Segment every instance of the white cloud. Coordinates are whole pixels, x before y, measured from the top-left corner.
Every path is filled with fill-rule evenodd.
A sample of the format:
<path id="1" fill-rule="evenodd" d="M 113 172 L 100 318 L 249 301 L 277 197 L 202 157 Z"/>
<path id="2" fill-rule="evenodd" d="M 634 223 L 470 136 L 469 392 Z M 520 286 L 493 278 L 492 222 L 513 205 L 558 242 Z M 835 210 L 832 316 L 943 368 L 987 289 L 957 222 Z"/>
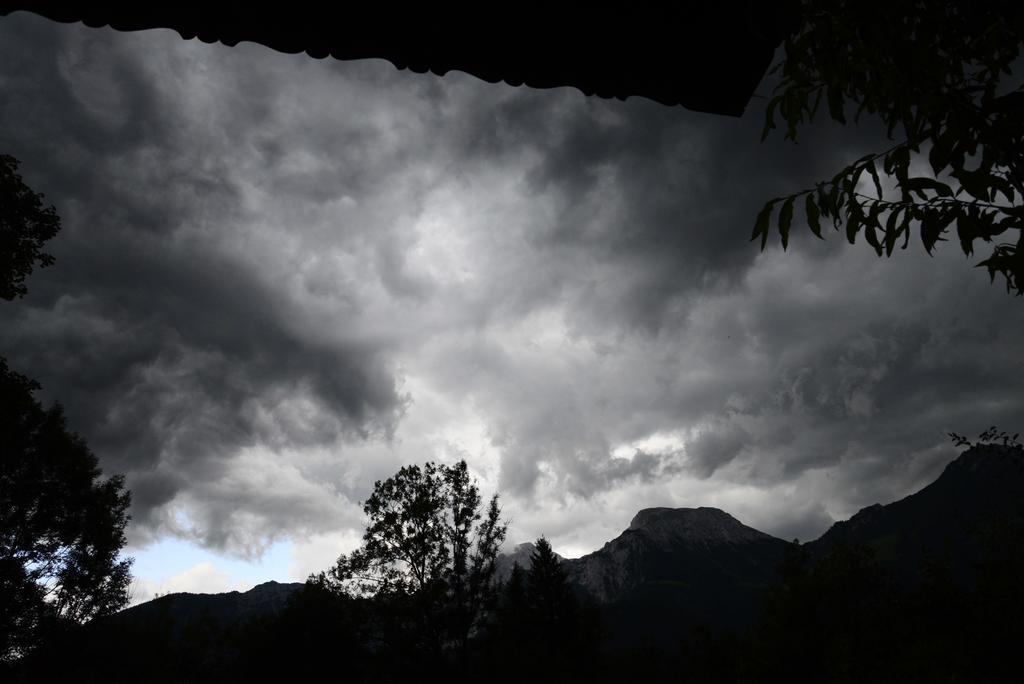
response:
<path id="1" fill-rule="evenodd" d="M 340 531 L 313 535 L 292 544 L 289 555 L 288 574 L 292 581 L 303 582 L 312 574 L 327 570 L 333 566 L 341 554 L 350 553 L 361 544 L 361 534 L 351 529 Z"/>

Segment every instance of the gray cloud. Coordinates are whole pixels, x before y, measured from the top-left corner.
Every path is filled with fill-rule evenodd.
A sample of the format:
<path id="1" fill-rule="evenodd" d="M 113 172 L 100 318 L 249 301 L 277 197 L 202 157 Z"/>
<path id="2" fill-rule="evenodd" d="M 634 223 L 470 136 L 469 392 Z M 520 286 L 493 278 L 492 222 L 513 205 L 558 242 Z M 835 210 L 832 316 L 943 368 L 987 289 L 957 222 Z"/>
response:
<path id="1" fill-rule="evenodd" d="M 487 486 L 502 490 L 517 535 L 550 537 L 581 550 L 625 526 L 636 509 L 648 505 L 717 505 L 770 532 L 807 539 L 860 506 L 901 496 L 929 481 L 954 454 L 942 434 L 1023 422 L 1020 307 L 949 247 L 932 259 L 912 249 L 884 261 L 834 235 L 822 243 L 798 229 L 787 254 L 746 241 L 761 202 L 829 175 L 879 142 L 877 130 L 815 127 L 796 144 L 760 140 L 759 112 L 735 121 L 646 103 L 591 100 L 570 89 L 535 91 L 484 84 L 456 73 L 442 79 L 397 72 L 387 64 L 320 62 L 252 46 L 206 46 L 165 33 L 119 34 L 13 15 L 1 21 L 0 146 L 23 160 L 24 177 L 57 204 L 66 228 L 52 245 L 58 264 L 31 277 L 29 298 L 5 308 L 0 351 L 60 401 L 109 471 L 126 472 L 133 494 L 134 540 L 175 533 L 212 547 L 254 555 L 271 541 L 358 527 L 358 499 L 404 462 L 465 457 Z"/>
<path id="2" fill-rule="evenodd" d="M 12 19 L 4 25 L 15 36 L 4 44 L 13 56 L 38 50 L 37 59 L 6 79 L 5 147 L 24 160 L 25 175 L 57 204 L 66 226 L 52 246 L 59 266 L 34 276 L 31 296 L 9 310 L 1 339 L 12 362 L 43 382 L 47 395 L 65 402 L 70 419 L 86 435 L 108 470 L 129 473 L 136 532 L 162 526 L 168 514 L 160 508 L 184 491 L 227 476 L 239 449 L 260 445 L 282 449 L 391 435 L 405 404 L 385 355 L 386 341 L 346 332 L 321 340 L 296 313 L 293 300 L 277 277 L 288 277 L 291 264 L 264 264 L 229 241 L 241 225 L 258 219 L 246 207 L 246 192 L 231 168 L 245 157 L 245 142 L 232 127 L 200 129 L 187 117 L 186 82 L 164 82 L 187 64 L 187 51 L 143 54 L 144 37 L 113 41 L 87 30 L 56 30 L 44 22 Z M 239 508 L 257 510 L 270 536 L 289 526 L 289 517 L 267 507 L 275 492 L 236 492 L 205 503 L 194 521 L 206 543 L 231 547 L 233 530 L 223 524 Z M 245 117 L 255 127 L 270 114 L 259 106 Z M 289 176 L 270 190 L 287 202 Z M 358 317 L 358 300 L 353 298 L 349 314 Z M 298 412 L 287 407 L 303 401 L 309 404 Z M 46 112 L 37 111 L 39 101 L 52 105 Z"/>

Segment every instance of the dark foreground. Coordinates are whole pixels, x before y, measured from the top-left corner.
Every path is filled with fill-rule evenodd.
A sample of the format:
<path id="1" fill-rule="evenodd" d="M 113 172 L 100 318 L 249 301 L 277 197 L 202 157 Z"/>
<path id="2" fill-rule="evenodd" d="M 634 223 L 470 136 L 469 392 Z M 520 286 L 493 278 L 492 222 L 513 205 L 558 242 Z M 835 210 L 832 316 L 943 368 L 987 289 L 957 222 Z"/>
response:
<path id="1" fill-rule="evenodd" d="M 1019 643 L 1024 614 L 1024 447 L 974 446 L 949 465 L 937 481 L 901 501 L 865 509 L 803 546 L 770 538 L 713 509 L 645 509 L 621 536 L 580 560 L 558 559 L 542 539 L 527 568 L 516 565 L 502 580 L 468 639 L 445 642 L 450 624 L 464 618 L 425 595 L 396 593 L 371 599 L 353 599 L 313 580 L 304 585 L 265 584 L 243 594 L 171 595 L 87 624 L 52 625 L 38 649 L 0 673 L 4 682 L 231 682 L 274 681 L 411 682 L 432 680 L 494 682 L 1021 682 Z"/>

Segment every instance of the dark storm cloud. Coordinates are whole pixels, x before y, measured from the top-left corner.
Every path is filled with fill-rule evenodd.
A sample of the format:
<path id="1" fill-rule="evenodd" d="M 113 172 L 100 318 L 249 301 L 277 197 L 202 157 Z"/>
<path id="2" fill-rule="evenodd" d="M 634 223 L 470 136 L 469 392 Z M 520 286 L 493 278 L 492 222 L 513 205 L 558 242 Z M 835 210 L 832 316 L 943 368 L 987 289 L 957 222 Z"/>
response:
<path id="1" fill-rule="evenodd" d="M 232 147 L 243 142 L 234 129 L 202 130 L 205 139 L 194 140 L 179 98 L 190 94 L 158 81 L 174 75 L 180 63 L 155 72 L 174 53 L 144 60 L 139 40 L 117 41 L 87 30 L 62 31 L 46 22 L 15 17 L 4 20 L 4 61 L 21 68 L 5 69 L 2 147 L 23 160 L 22 174 L 56 204 L 66 226 L 51 247 L 59 265 L 33 276 L 30 297 L 7 308 L 0 340 L 13 365 L 43 382 L 45 395 L 63 402 L 73 426 L 87 437 L 108 472 L 126 472 L 132 489 L 134 530 L 158 529 L 167 513 L 159 508 L 184 491 L 225 476 L 238 449 L 258 445 L 279 449 L 391 434 L 405 404 L 377 341 L 357 335 L 318 341 L 305 329 L 283 290 L 247 256 L 203 238 L 246 221 L 243 193 L 229 171 Z M 272 493 L 251 491 L 233 500 L 208 501 L 197 522 L 207 543 L 229 546 L 231 530 L 220 523 L 232 512 L 255 507 L 287 526 L 287 517 L 266 509 Z M 331 193 L 283 174 L 275 190 L 286 196 L 295 187 L 327 199 Z M 257 126 L 266 113 L 258 104 L 238 113 L 248 127 Z M 313 404 L 296 417 L 281 409 L 299 396 Z M 321 184 L 340 187 L 335 177 Z"/>
<path id="2" fill-rule="evenodd" d="M 701 476 L 708 477 L 721 465 L 728 463 L 740 455 L 743 448 L 750 444 L 751 437 L 741 426 L 734 424 L 728 424 L 723 426 L 709 429 L 688 444 L 687 451 L 689 458 L 688 464 L 693 471 Z"/>
<path id="3" fill-rule="evenodd" d="M 956 453 L 945 441 L 947 430 L 979 431 L 989 423 L 1018 424 L 1024 419 L 1024 402 L 1015 395 L 1024 371 L 1014 340 L 1024 332 L 1015 305 L 952 247 L 931 260 L 915 245 L 890 260 L 877 261 L 864 244 L 851 247 L 837 234 L 819 243 L 799 224 L 788 255 L 772 247 L 763 256 L 745 239 L 764 200 L 812 184 L 885 141 L 874 125 L 845 130 L 826 124 L 803 133 L 797 146 L 774 138 L 761 144 L 759 117 L 736 120 L 702 116 L 637 101 L 611 103 L 559 94 L 528 93 L 474 110 L 465 131 L 464 158 L 508 164 L 530 149 L 536 153 L 522 175 L 533 197 L 549 199 L 555 215 L 527 237 L 536 262 L 520 261 L 523 280 L 544 279 L 546 258 L 555 253 L 564 269 L 545 293 L 557 292 L 564 341 L 577 351 L 545 357 L 523 350 L 495 356 L 485 351 L 472 379 L 448 373 L 454 392 L 472 392 L 490 416 L 502 457 L 501 485 L 510 492 L 530 497 L 545 478 L 556 485 L 548 494 L 591 496 L 622 484 L 613 448 L 661 431 L 683 431 L 685 448 L 659 455 L 658 478 L 669 479 L 678 473 L 765 488 L 797 483 L 801 499 L 777 504 L 765 521 L 786 537 L 821 533 L 833 514 L 848 514 L 858 506 L 901 497 L 930 480 Z M 513 347 L 514 341 L 481 337 L 478 348 Z M 826 472 L 819 483 L 807 474 Z"/>
<path id="4" fill-rule="evenodd" d="M 761 118 L 755 115 L 741 119 L 707 116 L 638 99 L 616 104 L 566 93 L 532 92 L 474 111 L 465 134 L 467 156 L 480 155 L 491 161 L 507 159 L 513 150 L 536 149 L 538 158 L 525 177 L 533 193 L 551 193 L 557 197 L 558 216 L 530 237 L 537 249 L 570 256 L 582 253 L 607 265 L 613 276 L 580 293 L 572 306 L 579 311 L 577 324 L 604 327 L 611 320 L 629 330 L 641 328 L 651 331 L 674 324 L 689 295 L 717 286 L 734 286 L 759 252 L 743 242 L 763 201 L 829 176 L 863 149 L 884 141 L 881 131 L 869 126 L 849 131 L 826 125 L 804 133 L 797 145 L 774 138 L 760 144 Z"/>
<path id="5" fill-rule="evenodd" d="M 768 487 L 797 479 L 811 471 L 827 472 L 831 482 L 816 485 L 820 497 L 834 500 L 837 511 L 895 499 L 928 482 L 955 454 L 944 434 L 950 430 L 976 433 L 989 424 L 1020 424 L 1024 409 L 1018 390 L 1024 369 L 1014 341 L 1024 334 L 1024 325 L 1008 300 L 964 264 L 962 256 L 948 250 L 933 260 L 916 253 L 903 254 L 901 263 L 880 262 L 863 252 L 816 259 L 792 254 L 786 270 L 761 276 L 741 293 L 746 305 L 728 299 L 704 304 L 712 310 L 743 312 L 747 331 L 738 335 L 735 325 L 724 324 L 742 343 L 729 349 L 720 363 L 744 366 L 745 390 L 707 405 L 706 428 L 687 451 L 694 472 L 706 476 L 726 466 L 724 475 Z M 722 338 L 715 323 L 698 333 Z"/>
<path id="6" fill-rule="evenodd" d="M 747 242 L 761 203 L 824 178 L 882 142 L 877 129 L 816 126 L 793 145 L 776 136 L 761 144 L 758 100 L 743 120 L 701 115 L 636 99 L 621 103 L 586 98 L 570 88 L 539 91 L 488 85 L 455 73 L 443 79 L 395 72 L 388 64 L 319 62 L 250 46 L 203 46 L 160 33 L 125 35 L 10 16 L 1 22 L 0 145 L 23 160 L 24 177 L 56 202 L 66 229 L 52 244 L 58 264 L 31 277 L 29 298 L 5 309 L 0 351 L 60 400 L 109 470 L 128 471 L 138 535 L 172 531 L 224 549 L 260 548 L 270 538 L 359 525 L 352 503 L 405 462 L 464 456 L 501 491 L 525 538 L 546 532 L 587 547 L 622 529 L 639 507 L 717 505 L 770 532 L 807 539 L 859 506 L 899 497 L 930 480 L 954 454 L 942 433 L 1024 423 L 1021 303 L 1004 295 L 947 244 L 931 259 L 916 246 L 885 261 L 833 234 L 821 243 L 796 224 L 788 253 Z"/>

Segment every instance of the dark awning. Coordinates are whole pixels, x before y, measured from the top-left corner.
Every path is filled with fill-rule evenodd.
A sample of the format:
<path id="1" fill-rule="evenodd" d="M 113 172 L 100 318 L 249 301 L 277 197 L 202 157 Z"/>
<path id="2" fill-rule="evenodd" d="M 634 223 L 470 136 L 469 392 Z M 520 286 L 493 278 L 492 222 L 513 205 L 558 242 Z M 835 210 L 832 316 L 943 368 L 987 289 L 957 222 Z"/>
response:
<path id="1" fill-rule="evenodd" d="M 82 22 L 92 27 L 108 26 L 125 31 L 170 27 L 184 37 L 231 45 L 250 40 L 287 53 L 304 52 L 316 58 L 331 56 L 339 59 L 384 58 L 401 69 L 442 74 L 458 69 L 488 81 L 538 87 L 574 86 L 589 95 L 620 98 L 642 96 L 667 105 L 681 105 L 692 110 L 740 116 L 784 36 L 795 27 L 799 3 L 792 1 L 727 0 L 677 3 L 677 7 L 597 6 L 575 9 L 539 3 L 477 6 L 468 4 L 436 6 L 378 3 L 356 9 L 337 3 L 295 1 L 287 3 L 133 3 L 18 1 L 0 0 L 0 16 L 25 9 L 61 22 Z"/>

